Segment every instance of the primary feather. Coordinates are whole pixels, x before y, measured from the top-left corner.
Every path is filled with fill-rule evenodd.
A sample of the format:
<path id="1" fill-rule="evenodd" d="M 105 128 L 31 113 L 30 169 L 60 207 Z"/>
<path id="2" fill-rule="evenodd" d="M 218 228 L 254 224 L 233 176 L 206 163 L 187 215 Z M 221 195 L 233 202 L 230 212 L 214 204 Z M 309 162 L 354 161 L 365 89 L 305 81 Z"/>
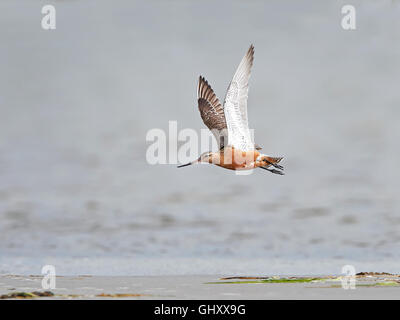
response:
<path id="1" fill-rule="evenodd" d="M 228 131 L 228 143 L 234 147 L 244 151 L 254 150 L 255 149 L 250 132 L 248 124 L 247 109 L 248 88 L 248 84 L 254 57 L 254 47 L 252 44 L 246 54 L 241 61 L 228 88 L 225 99 L 224 108 Z"/>
<path id="2" fill-rule="evenodd" d="M 241 61 L 228 88 L 223 107 L 213 90 L 204 77 L 200 76 L 197 90 L 198 106 L 203 121 L 212 132 L 217 140 L 220 148 L 229 145 L 235 148 L 243 151 L 258 150 L 262 148 L 253 143 L 248 124 L 247 108 L 248 88 L 248 84 L 254 57 L 254 47 L 252 44 Z"/>

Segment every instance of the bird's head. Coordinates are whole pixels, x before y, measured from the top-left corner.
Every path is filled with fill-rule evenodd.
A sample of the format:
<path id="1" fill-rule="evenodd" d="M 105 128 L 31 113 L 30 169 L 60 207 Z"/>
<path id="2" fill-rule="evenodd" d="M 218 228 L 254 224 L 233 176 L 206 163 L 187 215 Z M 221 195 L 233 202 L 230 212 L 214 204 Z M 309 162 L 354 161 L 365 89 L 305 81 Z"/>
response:
<path id="1" fill-rule="evenodd" d="M 209 151 L 207 152 L 202 153 L 198 159 L 194 161 L 190 162 L 186 164 L 180 165 L 177 167 L 179 168 L 191 165 L 196 164 L 203 162 L 210 163 L 212 160 L 213 153 Z"/>

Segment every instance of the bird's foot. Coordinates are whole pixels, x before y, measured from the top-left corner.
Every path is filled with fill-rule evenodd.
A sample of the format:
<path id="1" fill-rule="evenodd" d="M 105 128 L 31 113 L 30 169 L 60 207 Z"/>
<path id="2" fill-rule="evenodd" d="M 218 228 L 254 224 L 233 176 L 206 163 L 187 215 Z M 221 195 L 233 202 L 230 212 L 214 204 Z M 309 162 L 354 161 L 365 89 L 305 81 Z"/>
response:
<path id="1" fill-rule="evenodd" d="M 284 170 L 284 167 L 278 164 L 274 164 L 276 163 L 272 164 L 275 168 L 282 170 Z"/>
<path id="2" fill-rule="evenodd" d="M 271 165 L 276 168 L 282 170 L 284 170 L 284 167 L 276 163 L 271 162 L 265 159 L 264 160 L 267 164 Z"/>
<path id="3" fill-rule="evenodd" d="M 264 167 L 260 166 L 260 168 L 261 168 L 275 174 L 283 175 L 285 174 L 281 171 L 273 169 L 271 169 Z"/>

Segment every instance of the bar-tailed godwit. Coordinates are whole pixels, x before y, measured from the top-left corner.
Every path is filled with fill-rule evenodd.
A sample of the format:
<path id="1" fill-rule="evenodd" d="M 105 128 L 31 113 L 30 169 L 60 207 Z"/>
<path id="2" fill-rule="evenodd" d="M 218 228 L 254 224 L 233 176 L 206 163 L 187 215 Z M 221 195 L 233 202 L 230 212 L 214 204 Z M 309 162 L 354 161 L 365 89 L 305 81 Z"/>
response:
<path id="1" fill-rule="evenodd" d="M 204 77 L 200 76 L 197 90 L 198 104 L 199 111 L 204 123 L 211 131 L 219 144 L 219 152 L 205 152 L 196 160 L 183 165 L 178 166 L 178 168 L 203 162 L 214 164 L 227 169 L 236 170 L 247 170 L 257 168 L 261 168 L 276 174 L 282 174 L 283 167 L 278 164 L 282 159 L 282 157 L 270 157 L 258 151 L 262 149 L 258 145 L 254 144 L 248 124 L 247 111 L 248 83 L 254 58 L 254 47 L 252 44 L 246 54 L 241 61 L 228 88 L 223 106 Z"/>

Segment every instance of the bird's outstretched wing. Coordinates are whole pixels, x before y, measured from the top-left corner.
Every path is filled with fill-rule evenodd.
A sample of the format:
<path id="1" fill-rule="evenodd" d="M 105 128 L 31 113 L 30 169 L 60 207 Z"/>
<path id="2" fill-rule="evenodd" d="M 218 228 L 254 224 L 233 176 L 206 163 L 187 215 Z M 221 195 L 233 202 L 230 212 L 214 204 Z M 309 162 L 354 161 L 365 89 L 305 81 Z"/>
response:
<path id="1" fill-rule="evenodd" d="M 199 79 L 197 94 L 198 98 L 198 107 L 202 118 L 204 123 L 211 131 L 215 137 L 218 143 L 220 148 L 224 147 L 224 141 L 226 145 L 228 141 L 227 132 L 227 127 L 226 123 L 224 110 L 219 100 L 216 96 L 213 90 L 204 77 L 200 76 Z"/>
<path id="2" fill-rule="evenodd" d="M 227 143 L 238 149 L 245 151 L 254 150 L 255 148 L 250 132 L 248 124 L 247 109 L 248 88 L 248 84 L 254 57 L 254 47 L 252 44 L 241 61 L 228 88 L 224 103 L 224 107 L 229 139 Z"/>

